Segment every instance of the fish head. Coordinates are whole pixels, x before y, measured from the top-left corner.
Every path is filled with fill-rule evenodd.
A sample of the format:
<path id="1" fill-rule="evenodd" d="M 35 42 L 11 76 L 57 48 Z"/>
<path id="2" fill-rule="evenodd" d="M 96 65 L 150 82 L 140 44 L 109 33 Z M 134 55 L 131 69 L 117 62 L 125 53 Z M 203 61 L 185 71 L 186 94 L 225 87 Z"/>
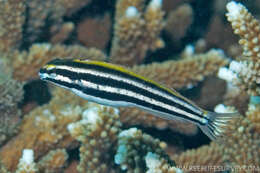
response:
<path id="1" fill-rule="evenodd" d="M 56 79 L 54 78 L 58 75 L 57 66 L 61 60 L 62 59 L 55 59 L 49 62 L 45 65 L 39 70 L 38 74 L 41 80 L 43 80 L 47 81 L 51 79 Z"/>
<path id="2" fill-rule="evenodd" d="M 38 73 L 41 80 L 43 80 L 51 83 L 64 88 L 69 89 L 71 88 L 79 81 L 77 73 L 71 73 L 71 69 L 74 67 L 69 66 L 72 64 L 72 60 L 70 59 L 55 59 L 49 62 L 40 69 Z"/>

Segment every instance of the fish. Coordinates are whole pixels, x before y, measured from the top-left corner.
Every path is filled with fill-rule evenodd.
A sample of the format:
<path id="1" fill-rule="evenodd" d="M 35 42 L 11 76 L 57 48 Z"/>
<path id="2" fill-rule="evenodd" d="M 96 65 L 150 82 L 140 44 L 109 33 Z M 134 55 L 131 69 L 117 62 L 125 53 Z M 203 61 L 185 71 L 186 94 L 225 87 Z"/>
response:
<path id="1" fill-rule="evenodd" d="M 168 88 L 161 84 L 150 79 L 148 79 L 131 71 L 124 67 L 117 65 L 101 61 L 96 61 L 84 59 L 59 59 L 57 58 L 49 62 L 40 69 L 38 74 L 39 74 L 40 79 L 54 84 L 71 91 L 77 95 L 89 101 L 104 105 L 115 107 L 133 107 L 141 109 L 161 118 L 172 120 L 188 121 L 196 125 L 212 140 L 218 140 L 225 136 L 225 130 L 229 123 L 239 113 L 218 113 L 205 110 L 201 108 L 191 101 L 183 96 L 173 89 Z"/>

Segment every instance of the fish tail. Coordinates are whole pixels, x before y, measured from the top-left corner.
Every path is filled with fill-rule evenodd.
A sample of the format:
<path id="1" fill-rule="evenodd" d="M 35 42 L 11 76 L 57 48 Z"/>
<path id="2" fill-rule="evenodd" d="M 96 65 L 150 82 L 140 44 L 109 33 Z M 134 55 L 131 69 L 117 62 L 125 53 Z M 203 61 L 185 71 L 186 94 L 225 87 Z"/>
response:
<path id="1" fill-rule="evenodd" d="M 232 113 L 224 113 L 208 112 L 206 116 L 207 116 L 208 122 L 204 125 L 199 125 L 200 129 L 212 140 L 217 141 L 223 137 L 224 137 L 227 132 L 229 124 L 230 121 L 234 119 L 239 117 L 239 113 L 238 112 Z"/>

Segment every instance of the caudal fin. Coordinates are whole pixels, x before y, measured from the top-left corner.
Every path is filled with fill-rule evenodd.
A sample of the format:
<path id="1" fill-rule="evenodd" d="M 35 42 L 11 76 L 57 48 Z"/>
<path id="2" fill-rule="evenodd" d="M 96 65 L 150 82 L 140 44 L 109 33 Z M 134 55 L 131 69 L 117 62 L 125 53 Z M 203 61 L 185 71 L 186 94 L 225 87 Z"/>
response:
<path id="1" fill-rule="evenodd" d="M 204 125 L 200 125 L 201 130 L 212 140 L 217 140 L 223 137 L 227 131 L 227 126 L 231 125 L 230 124 L 229 122 L 233 119 L 239 117 L 239 113 L 222 113 L 208 112 L 207 116 L 209 120 L 208 119 L 208 123 Z"/>

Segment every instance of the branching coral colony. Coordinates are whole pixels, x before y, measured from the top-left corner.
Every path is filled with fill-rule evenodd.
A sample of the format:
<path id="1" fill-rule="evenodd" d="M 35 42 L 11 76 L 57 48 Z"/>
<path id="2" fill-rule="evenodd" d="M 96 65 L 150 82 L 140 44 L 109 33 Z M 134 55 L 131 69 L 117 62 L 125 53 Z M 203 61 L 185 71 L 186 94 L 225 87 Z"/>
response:
<path id="1" fill-rule="evenodd" d="M 170 0 L 153 0 L 149 1 L 139 0 L 120 0 L 116 1 L 114 31 L 110 55 L 106 55 L 102 50 L 76 45 L 50 44 L 54 43 L 62 43 L 77 26 L 73 21 L 64 22 L 62 17 L 67 17 L 94 2 L 89 0 L 26 1 L 16 0 L 0 1 L 0 148 L 0 173 L 15 172 L 19 173 L 56 172 L 145 172 L 149 173 L 184 172 L 217 172 L 229 170 L 233 172 L 260 172 L 260 107 L 259 102 L 260 84 L 259 69 L 260 47 L 260 23 L 248 11 L 243 5 L 232 1 L 226 4 L 227 10 L 227 19 L 231 24 L 235 34 L 240 36 L 239 44 L 243 46 L 243 54 L 230 63 L 222 51 L 215 49 L 207 50 L 207 43 L 211 39 L 209 34 L 196 43 L 195 47 L 188 45 L 179 60 L 169 60 L 159 63 L 140 65 L 147 56 L 148 52 L 154 51 L 167 45 L 160 36 L 161 31 L 168 32 L 175 43 L 181 43 L 194 19 L 194 13 L 188 1 L 175 3 Z M 222 101 L 232 106 L 247 105 L 243 109 L 239 107 L 228 107 L 222 104 L 216 106 L 216 111 L 232 112 L 238 109 L 244 114 L 229 125 L 226 140 L 220 144 L 213 142 L 209 144 L 192 150 L 184 151 L 183 146 L 162 141 L 134 127 L 129 126 L 137 125 L 162 129 L 168 128 L 186 135 L 192 135 L 197 133 L 197 127 L 189 123 L 163 120 L 136 109 L 121 108 L 117 109 L 90 103 L 69 92 L 59 88 L 52 89 L 53 97 L 49 103 L 35 108 L 25 115 L 17 105 L 23 98 L 23 85 L 32 79 L 36 79 L 38 70 L 42 66 L 48 61 L 57 58 L 86 58 L 96 60 L 108 61 L 126 66 L 137 73 L 176 89 L 191 88 L 208 77 L 214 75 L 219 71 L 218 76 L 227 81 L 226 97 Z M 49 34 L 48 43 L 35 43 L 46 29 Z M 28 50 L 17 49 L 25 43 L 30 45 Z M 79 150 L 78 159 L 71 156 L 75 149 Z M 223 3 L 215 3 L 217 9 L 224 9 Z M 167 7 L 169 15 L 162 9 L 166 3 Z M 250 100 L 248 106 L 246 101 L 249 96 Z M 222 17 L 214 16 L 215 20 Z M 223 67 L 229 63 L 229 68 Z M 170 6 L 173 10 L 169 11 Z"/>

